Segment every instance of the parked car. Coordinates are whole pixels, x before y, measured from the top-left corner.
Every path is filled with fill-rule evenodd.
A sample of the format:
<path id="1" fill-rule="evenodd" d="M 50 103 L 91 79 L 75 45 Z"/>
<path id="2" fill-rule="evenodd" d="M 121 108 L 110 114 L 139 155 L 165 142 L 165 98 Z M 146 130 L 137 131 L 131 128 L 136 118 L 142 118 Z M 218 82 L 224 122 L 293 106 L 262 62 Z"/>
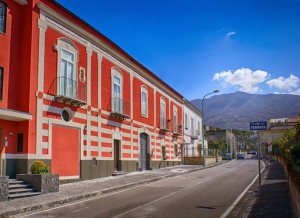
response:
<path id="1" fill-rule="evenodd" d="M 232 155 L 229 153 L 224 154 L 222 156 L 222 160 L 231 160 L 232 159 Z"/>
<path id="2" fill-rule="evenodd" d="M 245 159 L 245 155 L 243 153 L 239 153 L 237 156 L 238 161 L 240 159 Z"/>

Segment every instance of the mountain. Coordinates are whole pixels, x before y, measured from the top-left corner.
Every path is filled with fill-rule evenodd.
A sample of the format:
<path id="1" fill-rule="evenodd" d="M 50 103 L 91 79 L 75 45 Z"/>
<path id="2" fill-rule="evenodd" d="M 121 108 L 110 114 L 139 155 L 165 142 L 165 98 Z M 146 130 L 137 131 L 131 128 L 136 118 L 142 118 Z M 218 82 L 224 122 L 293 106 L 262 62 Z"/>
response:
<path id="1" fill-rule="evenodd" d="M 250 122 L 255 121 L 265 121 L 278 118 L 296 118 L 300 110 L 300 96 L 296 95 L 282 94 L 270 94 L 264 95 L 254 94 L 250 94 L 242 92 L 235 92 L 235 93 L 216 95 L 204 100 L 204 123 L 210 126 L 224 128 L 232 128 L 250 130 Z M 190 102 L 202 112 L 202 99 L 195 99 Z"/>

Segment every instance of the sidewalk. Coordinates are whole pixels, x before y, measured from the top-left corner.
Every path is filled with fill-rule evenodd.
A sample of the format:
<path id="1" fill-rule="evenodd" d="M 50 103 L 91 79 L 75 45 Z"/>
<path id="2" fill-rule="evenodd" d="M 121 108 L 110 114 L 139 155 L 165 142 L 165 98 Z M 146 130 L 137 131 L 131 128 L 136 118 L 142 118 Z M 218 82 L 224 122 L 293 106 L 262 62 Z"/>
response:
<path id="1" fill-rule="evenodd" d="M 250 214 L 249 212 L 249 217 L 254 218 L 260 217 L 267 218 L 289 218 L 294 216 L 292 206 L 291 200 L 289 194 L 287 177 L 286 177 L 282 166 L 278 162 L 271 160 L 267 160 L 267 168 L 266 172 L 261 188 L 261 197 L 257 196 L 257 199 L 252 208 Z"/>
<path id="2" fill-rule="evenodd" d="M 277 162 L 273 160 L 265 160 L 265 169 L 261 176 L 262 177 L 261 188 L 261 196 L 259 196 L 259 184 L 257 180 L 242 198 L 228 216 L 227 218 L 276 218 L 290 218 L 295 217 L 290 196 L 289 197 L 288 181 L 286 177 L 282 166 Z"/>
<path id="3" fill-rule="evenodd" d="M 161 180 L 196 171 L 204 169 L 203 165 L 178 165 L 180 166 L 169 167 L 151 171 L 135 172 L 120 176 L 114 176 L 72 183 L 60 185 L 59 192 L 46 194 L 27 198 L 23 198 L 2 202 L 0 202 L 0 216 L 9 216 L 31 211 L 49 208 L 83 199 L 97 196 L 118 191 L 132 187 L 135 187 Z M 220 161 L 220 163 L 208 165 L 204 168 L 212 167 L 226 162 L 228 161 Z"/>

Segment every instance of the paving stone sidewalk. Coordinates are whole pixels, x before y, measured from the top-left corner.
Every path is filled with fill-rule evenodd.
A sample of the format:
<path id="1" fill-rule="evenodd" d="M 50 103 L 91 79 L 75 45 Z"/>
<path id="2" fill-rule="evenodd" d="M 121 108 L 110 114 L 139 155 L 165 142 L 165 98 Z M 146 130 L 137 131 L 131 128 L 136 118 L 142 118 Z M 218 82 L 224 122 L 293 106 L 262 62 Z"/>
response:
<path id="1" fill-rule="evenodd" d="M 281 164 L 277 162 L 272 160 L 267 161 L 268 166 L 263 183 L 261 187 L 261 195 L 256 197 L 257 199 L 252 208 L 249 214 L 249 218 L 275 218 L 273 217 L 280 218 L 291 218 L 295 216 L 293 213 L 292 203 L 290 198 L 288 186 L 288 181 Z"/>
<path id="2" fill-rule="evenodd" d="M 288 181 L 286 177 L 282 166 L 278 162 L 271 160 L 266 160 L 265 163 L 266 167 L 262 175 L 261 194 L 259 197 L 259 188 L 258 179 L 252 186 L 235 207 L 231 213 L 229 214 L 227 218 L 291 218 L 296 217 L 294 213 L 288 187 Z"/>
<path id="3" fill-rule="evenodd" d="M 120 176 L 113 176 L 109 177 L 83 181 L 60 185 L 59 192 L 18 199 L 0 202 L 0 217 L 9 216 L 27 212 L 45 209 L 68 203 L 87 198 L 94 197 L 128 188 L 142 185 L 172 177 L 204 169 L 203 165 L 196 165 L 192 166 L 184 165 L 178 165 L 180 166 L 169 167 L 157 170 L 130 173 Z M 228 161 L 220 161 L 219 163 L 207 165 L 205 168 L 212 167 L 226 162 Z"/>

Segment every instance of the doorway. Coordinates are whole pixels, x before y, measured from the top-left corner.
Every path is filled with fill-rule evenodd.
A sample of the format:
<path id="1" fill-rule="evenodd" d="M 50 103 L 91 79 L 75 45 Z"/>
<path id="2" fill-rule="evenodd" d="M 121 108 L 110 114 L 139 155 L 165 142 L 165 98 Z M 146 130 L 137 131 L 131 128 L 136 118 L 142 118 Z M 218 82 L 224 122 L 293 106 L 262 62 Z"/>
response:
<path id="1" fill-rule="evenodd" d="M 122 171 L 122 167 L 120 157 L 120 145 L 121 143 L 120 142 L 122 141 L 118 140 L 114 140 L 114 171 Z"/>
<path id="2" fill-rule="evenodd" d="M 145 133 L 141 133 L 140 136 L 140 170 L 149 170 L 150 168 L 150 158 L 151 160 L 150 153 L 148 138 L 148 135 Z"/>

